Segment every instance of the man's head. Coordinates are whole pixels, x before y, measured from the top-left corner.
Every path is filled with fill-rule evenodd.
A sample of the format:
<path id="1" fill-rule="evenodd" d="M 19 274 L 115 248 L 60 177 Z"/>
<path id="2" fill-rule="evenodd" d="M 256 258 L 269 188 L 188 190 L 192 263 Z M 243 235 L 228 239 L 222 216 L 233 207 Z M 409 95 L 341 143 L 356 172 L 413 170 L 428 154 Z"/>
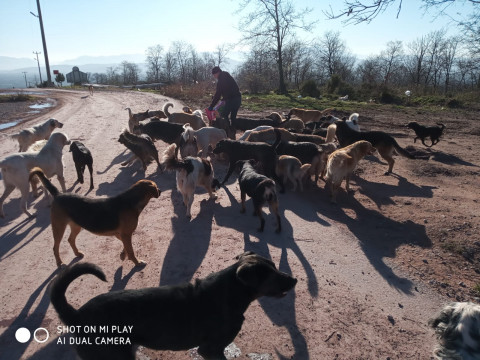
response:
<path id="1" fill-rule="evenodd" d="M 219 66 L 216 66 L 212 68 L 212 75 L 216 78 L 218 78 L 218 76 L 221 72 L 221 70 Z"/>

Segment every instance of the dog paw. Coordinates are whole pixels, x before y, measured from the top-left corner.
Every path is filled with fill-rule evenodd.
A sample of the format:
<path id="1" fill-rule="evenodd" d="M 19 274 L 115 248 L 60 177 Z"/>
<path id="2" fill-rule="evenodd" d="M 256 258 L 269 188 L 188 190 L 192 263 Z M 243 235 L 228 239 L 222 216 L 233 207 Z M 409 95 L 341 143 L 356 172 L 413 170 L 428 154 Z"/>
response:
<path id="1" fill-rule="evenodd" d="M 145 261 L 141 260 L 140 260 L 134 265 L 137 267 L 145 267 L 147 264 Z"/>
<path id="2" fill-rule="evenodd" d="M 75 255 L 80 258 L 84 258 L 84 254 L 81 252 L 77 252 Z"/>

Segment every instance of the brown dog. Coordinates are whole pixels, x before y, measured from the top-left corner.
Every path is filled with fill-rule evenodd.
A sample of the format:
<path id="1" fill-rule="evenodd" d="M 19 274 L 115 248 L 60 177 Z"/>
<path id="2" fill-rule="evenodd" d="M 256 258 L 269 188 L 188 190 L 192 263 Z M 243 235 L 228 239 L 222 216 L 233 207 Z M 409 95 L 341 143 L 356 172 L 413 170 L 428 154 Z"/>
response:
<path id="1" fill-rule="evenodd" d="M 45 187 L 54 197 L 51 207 L 51 222 L 54 241 L 54 255 L 58 266 L 63 265 L 59 253 L 59 246 L 68 224 L 71 230 L 68 240 L 76 256 L 81 257 L 85 256 L 77 248 L 75 242 L 77 236 L 83 228 L 94 234 L 104 236 L 115 236 L 122 241 L 124 248 L 119 256 L 124 261 L 125 255 L 137 265 L 147 264 L 135 257 L 132 245 L 132 235 L 138 224 L 138 217 L 151 198 L 160 196 L 160 192 L 156 184 L 149 180 L 140 180 L 127 190 L 119 195 L 109 198 L 102 198 L 94 199 L 70 193 L 59 193 L 58 189 L 48 180 L 40 168 L 34 168 L 30 173 L 30 179 L 35 175 L 39 177 Z"/>
<path id="2" fill-rule="evenodd" d="M 331 201 L 336 204 L 336 194 L 342 183 L 345 177 L 346 182 L 346 188 L 347 192 L 350 191 L 349 183 L 351 175 L 357 164 L 364 156 L 373 154 L 376 150 L 370 142 L 362 140 L 346 147 L 335 151 L 329 155 L 327 163 L 326 183 L 330 184 L 331 192 Z"/>
<path id="3" fill-rule="evenodd" d="M 312 121 L 314 122 L 318 122 L 324 116 L 330 113 L 333 109 L 329 108 L 321 111 L 317 110 L 308 110 L 296 108 L 292 108 L 286 117 L 288 121 L 289 119 L 290 121 L 291 116 L 295 116 L 302 120 L 305 123 Z"/>

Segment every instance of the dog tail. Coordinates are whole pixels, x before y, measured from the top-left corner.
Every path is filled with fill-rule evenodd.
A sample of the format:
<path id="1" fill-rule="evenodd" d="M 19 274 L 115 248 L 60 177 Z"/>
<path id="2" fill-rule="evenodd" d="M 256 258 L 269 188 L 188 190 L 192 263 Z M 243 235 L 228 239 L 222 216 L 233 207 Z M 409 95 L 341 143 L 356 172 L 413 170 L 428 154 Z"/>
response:
<path id="1" fill-rule="evenodd" d="M 167 117 L 170 117 L 171 114 L 168 112 L 168 108 L 171 107 L 173 107 L 173 104 L 169 102 L 167 102 L 163 107 L 163 111 Z"/>
<path id="2" fill-rule="evenodd" d="M 396 151 L 401 155 L 410 159 L 415 159 L 415 156 L 407 151 L 401 147 L 400 146 L 396 141 L 396 140 L 392 138 L 393 140 L 393 144 Z"/>
<path id="3" fill-rule="evenodd" d="M 327 134 L 326 138 L 325 143 L 329 143 L 334 141 L 335 140 L 336 130 L 336 124 L 332 124 L 328 126 L 327 130 Z"/>
<path id="4" fill-rule="evenodd" d="M 194 170 L 191 161 L 187 160 L 181 160 L 177 159 L 176 154 L 176 144 L 174 143 L 167 147 L 163 154 L 162 158 L 161 163 L 165 168 L 167 170 L 177 170 L 184 169 L 189 173 Z"/>
<path id="5" fill-rule="evenodd" d="M 188 124 L 184 124 L 183 127 L 184 131 L 182 135 L 183 138 L 185 143 L 190 142 L 194 140 L 195 132 L 195 130 Z"/>
<path id="6" fill-rule="evenodd" d="M 129 114 L 129 118 L 131 119 L 132 117 L 132 113 L 130 108 L 128 107 L 124 109 L 127 110 L 128 110 Z"/>
<path id="7" fill-rule="evenodd" d="M 45 175 L 41 168 L 37 167 L 34 167 L 30 172 L 29 178 L 29 182 L 32 182 L 33 177 L 36 176 L 40 179 L 43 185 L 50 193 L 53 197 L 55 197 L 60 193 L 58 189 L 51 182 Z"/>
<path id="8" fill-rule="evenodd" d="M 311 168 L 311 164 L 310 163 L 306 163 L 306 164 L 301 165 L 300 170 L 300 171 L 301 176 L 299 176 L 303 179 L 310 169 Z"/>
<path id="9" fill-rule="evenodd" d="M 92 274 L 103 281 L 107 281 L 105 275 L 99 267 L 90 263 L 79 263 L 67 268 L 54 279 L 51 288 L 50 296 L 52 304 L 63 322 L 68 325 L 77 323 L 77 310 L 68 303 L 65 294 L 69 284 L 79 277 L 85 274 Z"/>

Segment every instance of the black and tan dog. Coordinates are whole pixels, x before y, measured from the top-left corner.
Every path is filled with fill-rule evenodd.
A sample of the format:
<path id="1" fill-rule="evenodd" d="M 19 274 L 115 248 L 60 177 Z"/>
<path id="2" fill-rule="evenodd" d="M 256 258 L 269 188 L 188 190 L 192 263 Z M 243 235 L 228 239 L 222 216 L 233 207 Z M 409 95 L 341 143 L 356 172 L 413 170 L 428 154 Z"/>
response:
<path id="1" fill-rule="evenodd" d="M 438 143 L 442 135 L 445 128 L 445 124 L 437 123 L 438 126 L 431 126 L 427 127 L 419 124 L 414 121 L 407 124 L 406 127 L 413 129 L 416 135 L 414 139 L 415 144 L 417 139 L 420 139 L 423 145 L 427 147 L 431 147 Z M 430 146 L 425 143 L 425 138 L 430 138 L 431 142 Z"/>
<path id="2" fill-rule="evenodd" d="M 246 212 L 245 205 L 246 195 L 252 198 L 254 209 L 254 216 L 258 216 L 260 219 L 260 226 L 257 231 L 263 232 L 265 223 L 262 213 L 262 208 L 267 201 L 271 212 L 276 216 L 277 226 L 276 231 L 278 234 L 281 230 L 281 224 L 278 209 L 278 198 L 276 193 L 275 182 L 266 176 L 258 173 L 254 168 L 255 160 L 239 160 L 236 165 L 240 172 L 238 179 L 241 193 L 241 213 Z"/>
<path id="3" fill-rule="evenodd" d="M 262 163 L 265 175 L 274 179 L 280 185 L 282 194 L 284 191 L 283 181 L 275 174 L 276 156 L 275 147 L 281 139 L 280 135 L 273 146 L 265 143 L 252 143 L 245 141 L 236 141 L 229 139 L 225 139 L 218 142 L 213 151 L 215 154 L 226 153 L 229 158 L 229 168 L 225 177 L 221 185 L 224 185 L 235 169 L 237 161 L 253 159 Z"/>
<path id="4" fill-rule="evenodd" d="M 140 135 L 132 134 L 126 128 L 120 135 L 118 141 L 127 147 L 133 154 L 131 157 L 121 164 L 123 166 L 130 164 L 138 158 L 142 163 L 144 172 L 146 170 L 147 166 L 151 159 L 154 159 L 157 163 L 158 167 L 161 168 L 160 162 L 159 161 L 158 152 L 153 142 L 149 136 L 144 134 Z"/>
<path id="5" fill-rule="evenodd" d="M 93 158 L 91 153 L 85 145 L 79 141 L 72 141 L 70 148 L 75 166 L 77 174 L 77 180 L 80 184 L 84 184 L 84 179 L 83 175 L 84 173 L 85 167 L 88 167 L 90 175 L 90 189 L 94 189 L 93 180 Z"/>
<path id="6" fill-rule="evenodd" d="M 134 360 L 136 347 L 140 345 L 149 348 L 159 350 L 186 350 L 198 346 L 198 353 L 206 359 L 225 359 L 224 350 L 235 338 L 240 330 L 245 319 L 243 315 L 252 301 L 264 296 L 281 298 L 296 285 L 297 280 L 289 275 L 277 270 L 273 262 L 251 252 L 247 252 L 237 257 L 236 263 L 203 279 L 197 279 L 194 284 L 186 283 L 178 285 L 114 291 L 96 296 L 78 309 L 74 309 L 67 301 L 65 293 L 70 283 L 84 274 L 91 274 L 106 282 L 105 275 L 98 266 L 88 263 L 80 263 L 68 268 L 55 279 L 51 287 L 51 301 L 60 318 L 66 325 L 78 327 L 81 331 L 72 336 L 87 340 L 81 345 L 76 346 L 77 353 L 82 359 L 95 360 Z M 99 334 L 86 333 L 82 331 L 84 326 L 108 329 L 100 338 L 121 338 L 123 344 L 100 345 L 96 343 Z M 130 329 L 127 335 L 121 336 L 115 329 Z"/>
<path id="7" fill-rule="evenodd" d="M 387 161 L 388 165 L 388 171 L 384 174 L 387 175 L 392 172 L 395 161 L 392 156 L 395 150 L 401 155 L 410 159 L 415 159 L 415 156 L 402 148 L 392 136 L 382 131 L 366 131 L 362 132 L 351 129 L 348 125 L 346 119 L 335 121 L 336 130 L 336 134 L 340 147 L 345 147 L 358 141 L 363 140 L 370 142 L 372 146 L 376 148 L 381 157 Z"/>
<path id="8" fill-rule="evenodd" d="M 68 224 L 71 230 L 68 241 L 76 256 L 83 257 L 83 253 L 77 249 L 75 242 L 77 236 L 83 228 L 94 234 L 104 236 L 114 236 L 122 241 L 124 248 L 119 256 L 123 261 L 126 256 L 137 265 L 146 265 L 135 257 L 132 245 L 132 235 L 138 224 L 138 217 L 151 198 L 160 196 L 160 192 L 156 184 L 149 180 L 140 180 L 124 192 L 114 197 L 93 199 L 70 193 L 59 193 L 58 189 L 48 180 L 40 168 L 34 168 L 30 173 L 30 179 L 35 175 L 39 177 L 45 187 L 54 197 L 51 207 L 51 222 L 54 241 L 53 249 L 56 262 L 59 267 L 63 264 L 59 254 L 59 246 Z"/>

